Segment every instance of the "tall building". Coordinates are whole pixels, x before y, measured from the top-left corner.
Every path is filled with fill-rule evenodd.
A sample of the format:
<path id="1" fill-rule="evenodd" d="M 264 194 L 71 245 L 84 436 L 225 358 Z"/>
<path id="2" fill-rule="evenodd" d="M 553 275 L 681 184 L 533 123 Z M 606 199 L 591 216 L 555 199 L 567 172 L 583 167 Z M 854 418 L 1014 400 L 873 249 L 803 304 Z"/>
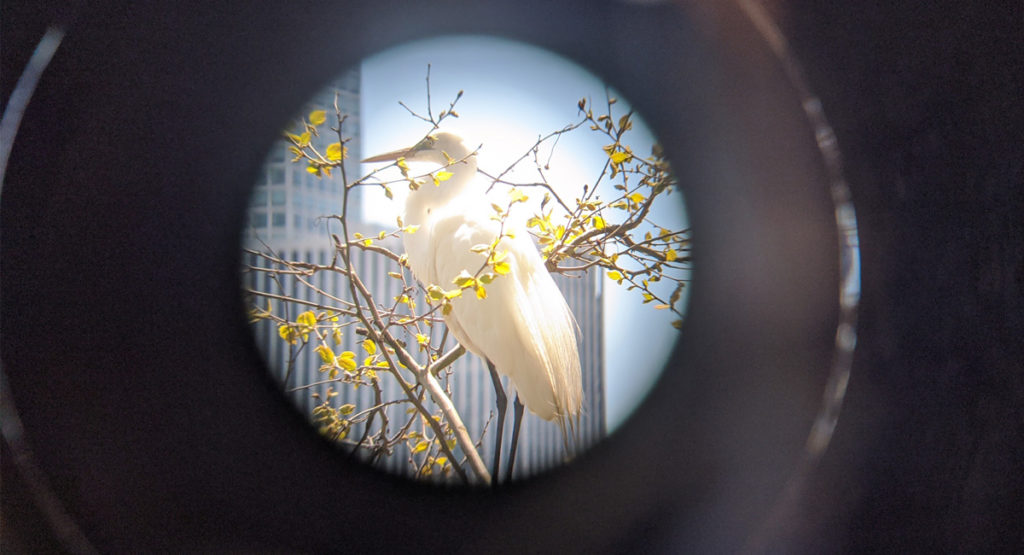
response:
<path id="1" fill-rule="evenodd" d="M 318 178 L 306 171 L 304 164 L 292 163 L 287 143 L 281 141 L 267 159 L 265 178 L 254 190 L 243 248 L 277 254 L 281 259 L 329 266 L 336 259 L 330 233 L 341 233 L 340 223 L 323 217 L 341 212 L 342 184 L 340 173 Z M 581 449 L 590 447 L 605 435 L 604 372 L 602 353 L 603 306 L 600 275 L 593 273 L 578 277 L 554 276 L 579 324 L 580 357 L 583 370 L 584 406 L 578 435 Z M 268 365 L 298 409 L 310 417 L 318 401 L 313 398 L 314 392 L 324 399 L 330 386 L 340 394 L 333 399 L 335 405 L 352 404 L 358 412 L 375 405 L 374 392 L 370 387 L 353 388 L 347 384 L 333 383 L 320 370 L 322 362 L 312 343 L 305 348 L 282 341 L 273 322 L 260 321 L 253 328 Z M 307 304 L 258 299 L 259 307 L 269 302 L 274 314 L 293 320 L 302 311 L 328 306 L 340 307 L 351 300 L 347 279 L 338 271 L 319 271 L 308 277 L 284 271 L 278 265 L 275 272 L 248 271 L 243 274 L 245 288 L 304 300 Z M 494 449 L 495 392 L 484 361 L 468 353 L 455 362 L 448 376 L 452 400 L 485 461 L 491 461 Z M 565 454 L 558 424 L 544 421 L 527 411 L 523 421 L 515 468 L 516 478 L 533 475 L 558 464 Z M 352 263 L 378 305 L 390 305 L 403 294 L 403 282 L 388 273 L 403 271 L 394 262 L 370 251 L 352 250 Z M 359 72 L 351 72 L 336 81 L 341 109 L 348 114 L 345 130 L 351 139 L 345 169 L 350 179 L 359 175 Z M 383 226 L 361 220 L 363 197 L 349 195 L 349 232 L 373 238 L 374 244 L 402 253 L 401 242 L 394 238 L 376 239 Z M 373 463 L 398 474 L 413 475 L 409 452 L 400 449 Z M 337 352 L 353 350 L 362 361 L 361 336 L 354 325 L 346 325 Z M 383 401 L 406 397 L 395 379 L 385 372 L 379 374 Z M 320 108 L 333 113 L 334 91 L 329 89 L 304 109 L 306 113 Z M 405 422 L 406 404 L 388 407 L 389 423 Z M 268 259 L 248 253 L 245 263 L 262 268 L 274 267 Z M 511 434 L 511 398 L 506 428 L 503 460 L 507 460 Z M 338 138 L 322 136 L 313 142 L 321 149 Z M 360 437 L 362 430 L 356 425 L 348 436 Z M 426 306 L 421 293 L 413 297 L 420 307 Z M 414 336 L 401 337 L 409 345 L 417 345 Z M 405 269 L 407 283 L 414 283 Z"/>
<path id="2" fill-rule="evenodd" d="M 342 206 L 342 178 L 340 172 L 334 171 L 330 177 L 319 177 L 308 172 L 305 164 L 290 162 L 295 157 L 288 149 L 289 143 L 282 141 L 274 146 L 268 155 L 261 178 L 255 185 L 250 201 L 249 225 L 245 232 L 246 243 L 259 245 L 257 238 L 278 247 L 309 248 L 321 240 L 326 245 L 327 237 L 319 220 L 325 215 L 340 214 Z M 338 93 L 338 108 L 347 115 L 342 131 L 351 139 L 346 145 L 351 155 L 344 161 L 348 176 L 356 176 L 360 170 L 360 108 L 359 97 L 360 75 L 357 69 L 344 74 L 304 107 L 300 117 L 307 117 L 313 110 L 325 110 L 329 116 L 327 122 L 320 126 L 320 137 L 312 137 L 312 144 L 323 154 L 330 143 L 337 142 L 339 137 L 328 128 L 335 125 L 334 94 Z M 358 209 L 361 205 L 361 189 L 355 188 L 349 200 Z"/>

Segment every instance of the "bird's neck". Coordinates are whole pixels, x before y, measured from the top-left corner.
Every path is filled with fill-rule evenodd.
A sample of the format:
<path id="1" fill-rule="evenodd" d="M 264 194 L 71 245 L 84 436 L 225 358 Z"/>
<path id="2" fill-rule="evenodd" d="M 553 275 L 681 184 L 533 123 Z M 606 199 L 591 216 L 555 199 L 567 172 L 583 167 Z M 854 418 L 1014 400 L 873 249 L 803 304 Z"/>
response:
<path id="1" fill-rule="evenodd" d="M 448 206 L 455 198 L 460 196 L 470 186 L 476 173 L 477 167 L 476 157 L 463 154 L 463 158 L 453 158 L 457 161 L 443 169 L 452 174 L 449 178 L 435 185 L 432 181 L 428 180 L 415 191 L 410 192 L 406 202 L 405 222 L 409 225 L 423 225 L 439 209 Z"/>

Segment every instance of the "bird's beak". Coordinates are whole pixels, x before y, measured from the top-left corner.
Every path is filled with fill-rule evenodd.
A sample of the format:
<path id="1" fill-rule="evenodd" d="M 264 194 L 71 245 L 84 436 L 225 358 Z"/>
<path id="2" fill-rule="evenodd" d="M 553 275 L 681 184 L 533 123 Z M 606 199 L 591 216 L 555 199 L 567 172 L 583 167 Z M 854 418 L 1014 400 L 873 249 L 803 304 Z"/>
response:
<path id="1" fill-rule="evenodd" d="M 363 163 L 383 162 L 396 160 L 400 158 L 407 158 L 413 154 L 414 148 L 405 148 L 397 150 L 373 156 L 362 160 Z"/>

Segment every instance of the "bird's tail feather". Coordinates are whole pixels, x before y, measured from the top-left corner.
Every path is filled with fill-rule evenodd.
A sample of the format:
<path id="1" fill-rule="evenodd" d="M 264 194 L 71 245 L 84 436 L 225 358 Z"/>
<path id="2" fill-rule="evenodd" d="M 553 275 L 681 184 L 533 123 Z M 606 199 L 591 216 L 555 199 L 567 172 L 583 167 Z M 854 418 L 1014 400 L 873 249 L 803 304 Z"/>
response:
<path id="1" fill-rule="evenodd" d="M 564 462 L 570 462 L 582 451 L 583 447 L 581 443 L 580 430 L 580 425 L 581 413 L 577 413 L 573 415 L 564 415 L 558 418 L 558 424 L 562 435 L 564 454 L 563 458 Z"/>

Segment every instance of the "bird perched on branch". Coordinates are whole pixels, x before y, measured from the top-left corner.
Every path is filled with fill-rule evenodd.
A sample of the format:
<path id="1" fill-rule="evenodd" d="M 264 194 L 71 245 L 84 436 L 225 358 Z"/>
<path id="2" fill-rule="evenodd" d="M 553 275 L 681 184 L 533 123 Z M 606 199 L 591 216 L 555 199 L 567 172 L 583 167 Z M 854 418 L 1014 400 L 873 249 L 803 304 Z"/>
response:
<path id="1" fill-rule="evenodd" d="M 411 191 L 406 201 L 404 224 L 421 226 L 417 232 L 403 235 L 408 263 L 415 277 L 425 284 L 448 289 L 458 276 L 475 275 L 487 264 L 501 255 L 501 269 L 486 286 L 485 294 L 464 295 L 451 299 L 451 308 L 444 320 L 454 336 L 466 349 L 487 361 L 498 397 L 498 422 L 493 475 L 497 478 L 506 399 L 497 374 L 508 376 L 517 393 L 509 470 L 511 476 L 523 406 L 547 421 L 558 421 L 568 456 L 574 447 L 582 401 L 581 371 L 573 315 L 525 229 L 511 229 L 512 222 L 495 220 L 485 193 L 488 184 L 476 182 L 477 154 L 465 146 L 460 136 L 447 132 L 434 132 L 413 146 L 369 158 L 363 162 L 395 161 L 429 162 L 443 167 L 433 174 L 436 178 Z"/>

